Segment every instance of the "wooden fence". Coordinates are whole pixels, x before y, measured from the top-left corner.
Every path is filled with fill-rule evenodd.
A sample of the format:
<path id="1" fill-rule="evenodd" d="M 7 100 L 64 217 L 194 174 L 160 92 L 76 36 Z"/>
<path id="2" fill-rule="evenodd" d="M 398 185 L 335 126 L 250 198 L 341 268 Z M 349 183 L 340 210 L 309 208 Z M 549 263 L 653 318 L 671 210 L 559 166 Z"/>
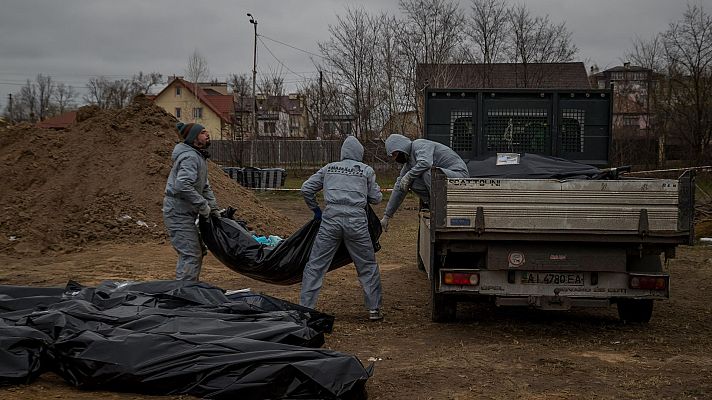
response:
<path id="1" fill-rule="evenodd" d="M 271 168 L 279 168 L 305 170 L 320 167 L 330 162 L 340 160 L 341 146 L 344 140 L 246 140 L 242 141 L 222 140 L 212 140 L 210 150 L 212 160 L 224 166 Z M 362 143 L 365 149 L 364 154 L 364 162 L 379 170 L 394 168 L 387 163 L 384 144 L 380 141 L 370 140 Z"/>

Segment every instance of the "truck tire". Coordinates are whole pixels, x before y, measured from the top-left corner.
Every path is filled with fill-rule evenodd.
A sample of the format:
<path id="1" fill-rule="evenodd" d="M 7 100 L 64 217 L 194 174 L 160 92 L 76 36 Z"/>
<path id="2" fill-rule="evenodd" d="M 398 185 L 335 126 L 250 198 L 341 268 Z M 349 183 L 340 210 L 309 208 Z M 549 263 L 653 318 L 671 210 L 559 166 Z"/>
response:
<path id="1" fill-rule="evenodd" d="M 441 323 L 454 321 L 456 317 L 457 302 L 448 296 L 441 294 L 433 293 L 432 298 L 432 321 L 435 322 Z"/>
<path id="2" fill-rule="evenodd" d="M 434 272 L 431 276 L 431 301 L 432 311 L 431 318 L 433 322 L 443 323 L 444 322 L 450 322 L 455 321 L 457 304 L 453 297 L 442 294 L 437 292 L 436 274 Z"/>
<path id="3" fill-rule="evenodd" d="M 425 272 L 425 265 L 420 255 L 420 228 L 419 226 L 418 233 L 416 244 L 416 249 L 417 267 L 419 271 Z"/>
<path id="4" fill-rule="evenodd" d="M 652 317 L 653 307 L 653 299 L 621 299 L 617 301 L 617 306 L 619 317 L 622 321 L 634 323 L 648 323 Z"/>
<path id="5" fill-rule="evenodd" d="M 425 272 L 425 266 L 419 254 L 417 257 L 417 266 L 419 271 Z"/>

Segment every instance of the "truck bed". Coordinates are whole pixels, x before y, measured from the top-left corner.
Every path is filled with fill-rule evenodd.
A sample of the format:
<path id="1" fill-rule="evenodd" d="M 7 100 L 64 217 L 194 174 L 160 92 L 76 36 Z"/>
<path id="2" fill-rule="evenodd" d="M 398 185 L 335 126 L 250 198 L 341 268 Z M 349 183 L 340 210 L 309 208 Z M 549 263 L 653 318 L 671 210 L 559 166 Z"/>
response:
<path id="1" fill-rule="evenodd" d="M 692 211 L 690 191 L 693 187 L 689 179 L 636 179 L 602 180 L 509 179 L 483 178 L 450 179 L 437 170 L 434 175 L 432 206 L 436 232 L 458 232 L 469 231 L 480 235 L 496 233 L 540 233 L 619 235 L 677 238 L 676 242 L 687 242 L 691 240 L 691 215 Z"/>

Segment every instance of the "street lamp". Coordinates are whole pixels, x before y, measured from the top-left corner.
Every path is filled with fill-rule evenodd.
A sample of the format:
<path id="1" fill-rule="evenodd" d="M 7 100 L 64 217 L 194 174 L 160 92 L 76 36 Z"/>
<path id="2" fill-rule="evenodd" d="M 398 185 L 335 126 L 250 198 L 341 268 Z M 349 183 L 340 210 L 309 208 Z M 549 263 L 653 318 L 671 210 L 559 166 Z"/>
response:
<path id="1" fill-rule="evenodd" d="M 254 35 L 253 58 L 252 83 L 252 118 L 253 136 L 254 134 L 253 140 L 257 138 L 257 129 L 256 106 L 256 94 L 255 90 L 256 78 L 256 62 L 257 48 L 256 50 L 257 42 L 257 21 L 250 12 L 246 14 L 250 18 L 249 22 L 254 25 Z"/>

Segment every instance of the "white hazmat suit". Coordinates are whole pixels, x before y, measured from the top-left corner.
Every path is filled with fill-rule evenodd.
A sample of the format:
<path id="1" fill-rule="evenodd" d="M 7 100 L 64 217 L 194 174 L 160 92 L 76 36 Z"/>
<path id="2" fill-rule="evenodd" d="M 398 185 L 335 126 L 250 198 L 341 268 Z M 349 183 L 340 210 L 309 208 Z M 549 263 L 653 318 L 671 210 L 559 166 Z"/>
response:
<path id="1" fill-rule="evenodd" d="M 180 143 L 175 146 L 172 155 L 173 165 L 166 184 L 163 205 L 164 222 L 170 236 L 172 244 L 178 254 L 178 259 L 176 267 L 176 280 L 198 280 L 202 264 L 203 252 L 198 228 L 195 222 L 201 209 L 206 210 L 217 209 L 216 199 L 208 181 L 208 170 L 206 158 L 195 148 L 185 143 Z"/>
<path id="2" fill-rule="evenodd" d="M 421 198 L 425 203 L 429 203 L 431 179 L 431 167 L 439 167 L 449 178 L 466 178 L 470 176 L 466 164 L 457 153 L 443 144 L 425 139 L 417 139 L 413 141 L 407 137 L 399 134 L 391 134 L 386 140 L 385 145 L 387 154 L 391 156 L 394 152 L 399 151 L 407 155 L 407 160 L 403 165 L 399 176 L 396 181 L 391 195 L 386 207 L 384 220 L 382 224 L 386 230 L 388 219 L 392 217 L 400 206 L 409 188 Z M 402 181 L 409 182 L 403 188 Z"/>
<path id="3" fill-rule="evenodd" d="M 344 243 L 355 265 L 364 294 L 366 309 L 376 310 L 381 307 L 382 294 L 380 274 L 368 228 L 366 208 L 368 204 L 378 204 L 382 199 L 380 188 L 376 182 L 374 169 L 362 162 L 364 148 L 354 136 L 348 136 L 341 147 L 341 161 L 330 163 L 323 167 L 302 184 L 301 193 L 310 209 L 314 210 L 318 218 L 319 206 L 315 194 L 323 189 L 325 206 L 320 227 L 311 250 L 310 257 L 303 274 L 300 298 L 300 304 L 307 307 L 315 308 L 324 277 L 341 242 Z"/>

